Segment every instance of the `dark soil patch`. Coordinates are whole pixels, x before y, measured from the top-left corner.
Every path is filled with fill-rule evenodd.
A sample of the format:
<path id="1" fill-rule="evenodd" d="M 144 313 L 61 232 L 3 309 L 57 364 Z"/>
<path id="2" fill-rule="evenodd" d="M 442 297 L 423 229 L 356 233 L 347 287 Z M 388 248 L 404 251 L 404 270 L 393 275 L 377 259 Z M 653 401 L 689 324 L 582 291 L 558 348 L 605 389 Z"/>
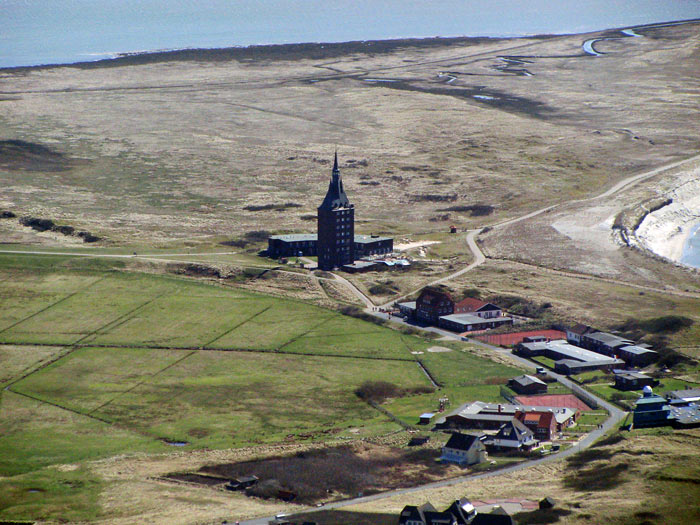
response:
<path id="1" fill-rule="evenodd" d="M 0 168 L 11 170 L 39 171 L 52 172 L 64 171 L 73 167 L 74 162 L 69 159 L 61 153 L 40 144 L 28 142 L 21 140 L 0 140 Z"/>
<path id="2" fill-rule="evenodd" d="M 614 434 L 604 438 L 600 440 L 593 444 L 591 448 L 597 448 L 616 444 L 627 439 L 623 435 L 618 433 L 619 434 Z"/>
<path id="3" fill-rule="evenodd" d="M 595 465 L 585 469 L 574 470 L 564 478 L 564 485 L 570 488 L 581 491 L 601 491 L 610 490 L 618 486 L 624 482 L 622 475 L 630 469 L 628 463 L 617 463 L 619 464 Z"/>
<path id="4" fill-rule="evenodd" d="M 438 450 L 428 449 L 408 450 L 365 444 L 354 446 L 346 446 L 301 452 L 294 455 L 273 457 L 264 460 L 205 466 L 199 472 L 205 475 L 212 475 L 224 478 L 236 478 L 252 475 L 259 477 L 259 484 L 270 482 L 283 489 L 292 492 L 297 496 L 295 501 L 308 504 L 357 495 L 359 493 L 369 494 L 392 489 L 426 483 L 444 478 L 446 467 L 435 461 L 439 454 Z"/>
<path id="5" fill-rule="evenodd" d="M 282 204 L 273 204 L 253 205 L 249 205 L 244 207 L 243 209 L 249 211 L 266 211 L 268 210 L 283 211 L 290 208 L 298 208 L 303 206 L 297 203 L 289 202 Z"/>
<path id="6" fill-rule="evenodd" d="M 353 54 L 377 55 L 391 53 L 405 49 L 411 49 L 474 45 L 501 40 L 497 38 L 475 37 L 477 38 L 458 37 L 454 38 L 425 38 L 346 42 L 340 43 L 311 43 L 268 45 L 259 45 L 214 49 L 187 49 L 152 53 L 124 54 L 118 58 L 72 64 L 72 67 L 87 69 L 178 61 L 210 62 L 237 61 L 245 63 L 263 60 L 270 61 L 325 60 Z M 7 68 L 12 71 L 30 68 Z"/>
<path id="7" fill-rule="evenodd" d="M 213 487 L 227 483 L 230 480 L 219 477 L 190 473 L 184 473 L 180 474 L 170 474 L 163 477 L 166 479 L 180 481 Z"/>
<path id="8" fill-rule="evenodd" d="M 486 216 L 494 213 L 495 207 L 491 205 L 477 204 L 473 205 L 459 205 L 441 209 L 437 211 L 445 212 L 443 211 L 462 212 L 469 212 L 470 216 L 474 217 L 479 216 Z"/>
<path id="9" fill-rule="evenodd" d="M 377 87 L 407 91 L 412 91 L 430 94 L 450 96 L 475 103 L 483 104 L 494 108 L 538 118 L 548 117 L 554 115 L 554 109 L 546 104 L 537 100 L 509 94 L 494 90 L 485 91 L 478 87 L 471 88 L 453 87 L 438 87 L 432 84 L 427 84 L 422 81 L 396 81 L 394 82 L 362 82 L 369 87 Z"/>
<path id="10" fill-rule="evenodd" d="M 289 516 L 290 521 L 299 523 L 310 522 L 319 525 L 336 525 L 340 524 L 347 525 L 395 525 L 397 522 L 397 515 L 385 513 L 352 512 L 344 510 L 325 510 L 315 512 L 296 514 Z"/>
<path id="11" fill-rule="evenodd" d="M 519 525 L 541 525 L 556 523 L 560 520 L 561 517 L 570 515 L 572 511 L 564 509 L 540 509 L 529 512 L 521 512 L 514 515 L 514 518 Z"/>

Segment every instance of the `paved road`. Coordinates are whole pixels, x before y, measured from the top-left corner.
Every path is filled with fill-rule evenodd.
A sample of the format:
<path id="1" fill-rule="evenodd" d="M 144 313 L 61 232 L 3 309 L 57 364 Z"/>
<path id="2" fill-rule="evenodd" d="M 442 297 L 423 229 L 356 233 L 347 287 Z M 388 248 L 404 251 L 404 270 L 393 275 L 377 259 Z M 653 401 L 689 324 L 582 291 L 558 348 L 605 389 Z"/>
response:
<path id="1" fill-rule="evenodd" d="M 640 182 L 665 171 L 670 170 L 691 162 L 700 161 L 700 154 L 683 160 L 673 162 L 665 165 L 627 178 L 615 184 L 607 190 L 595 196 L 563 202 L 539 209 L 521 216 L 495 223 L 480 229 L 469 231 L 466 237 L 467 244 L 474 258 L 473 262 L 466 267 L 453 273 L 429 283 L 381 306 L 383 308 L 388 308 L 396 302 L 418 292 L 425 286 L 440 284 L 451 280 L 472 270 L 485 262 L 486 258 L 476 242 L 476 237 L 487 227 L 494 229 L 512 225 L 566 205 L 583 203 L 605 198 L 624 192 Z M 671 292 L 661 289 L 654 289 L 654 291 L 676 295 L 686 295 L 682 292 Z M 619 281 L 613 281 L 620 284 L 627 285 L 630 283 Z M 630 284 L 631 286 L 640 287 L 639 285 Z M 367 297 L 365 301 L 371 301 Z"/>
<path id="2" fill-rule="evenodd" d="M 574 447 L 559 453 L 494 471 L 451 479 L 406 489 L 402 489 L 344 501 L 337 502 L 326 505 L 321 509 L 334 509 L 389 497 L 399 494 L 406 494 L 436 487 L 453 485 L 468 480 L 476 480 L 509 473 L 536 465 L 561 460 L 588 447 L 597 439 L 620 422 L 625 415 L 623 411 L 592 394 L 587 393 L 611 414 L 601 429 L 597 429 L 589 434 Z M 678 167 L 686 163 L 700 160 L 700 154 L 687 159 L 674 162 L 652 170 L 626 178 L 599 195 L 583 199 L 569 201 L 546 207 L 512 219 L 493 224 L 490 228 L 498 228 L 523 221 L 564 205 L 586 202 L 608 197 L 627 190 L 639 182 L 652 177 L 664 171 Z M 476 242 L 476 238 L 482 229 L 469 231 L 466 238 L 467 244 L 474 257 L 473 262 L 464 268 L 428 284 L 439 284 L 455 278 L 484 263 L 486 259 Z M 91 257 L 133 258 L 135 255 L 93 254 L 78 252 L 55 252 L 20 250 L 0 250 L 0 253 L 17 253 L 37 255 L 65 255 Z M 347 285 L 365 304 L 369 313 L 397 322 L 401 321 L 374 310 L 374 303 L 357 288 L 345 278 L 336 275 L 337 280 Z M 274 516 L 240 522 L 246 525 L 266 525 Z M 575 384 L 561 375 L 550 373 L 561 383 L 571 388 Z M 194 255 L 198 254 L 150 254 L 142 257 L 149 258 Z M 433 327 L 426 327 L 425 329 L 455 338 L 459 336 Z M 504 353 L 503 349 L 475 341 L 471 341 L 495 352 Z M 532 363 L 512 355 L 526 367 L 533 367 Z M 399 299 L 395 299 L 383 306 L 387 307 Z M 235 252 L 218 252 L 215 254 L 232 254 Z M 309 511 L 321 510 L 313 508 Z M 406 295 L 414 294 L 417 290 Z"/>
<path id="3" fill-rule="evenodd" d="M 564 451 L 496 470 L 453 478 L 409 488 L 394 490 L 357 498 L 330 503 L 320 507 L 313 507 L 295 512 L 313 512 L 332 509 L 336 509 L 387 498 L 398 495 L 413 493 L 429 489 L 454 485 L 467 481 L 478 480 L 510 473 L 538 465 L 555 461 L 560 461 L 589 447 L 597 440 L 613 428 L 619 425 L 627 413 L 592 393 L 587 391 L 587 395 L 596 400 L 600 408 L 607 410 L 610 415 L 600 429 L 596 429 L 589 433 L 574 446 Z M 509 350 L 498 347 L 476 340 L 470 340 L 470 342 L 501 355 L 507 354 L 509 358 L 528 368 L 535 368 L 534 364 L 530 361 L 512 354 Z M 571 389 L 580 388 L 577 384 L 565 376 L 553 372 L 549 372 L 557 381 Z M 241 521 L 240 525 L 267 525 L 275 516 L 270 516 Z M 458 335 L 433 327 L 420 328 L 456 339 L 462 339 Z M 403 319 L 380 313 L 371 312 L 376 316 L 396 322 L 406 324 Z"/>
<path id="4" fill-rule="evenodd" d="M 336 509 L 405 494 L 409 494 L 430 489 L 455 485 L 467 481 L 471 481 L 503 475 L 539 465 L 556 461 L 560 461 L 589 447 L 596 441 L 622 420 L 626 413 L 599 399 L 602 406 L 612 409 L 610 418 L 603 424 L 603 428 L 594 430 L 572 447 L 561 452 L 496 470 L 449 479 L 404 489 L 399 489 L 357 498 L 330 503 L 320 507 L 313 507 L 295 512 L 313 512 L 325 510 Z M 270 516 L 241 521 L 240 525 L 267 525 L 275 516 Z"/>

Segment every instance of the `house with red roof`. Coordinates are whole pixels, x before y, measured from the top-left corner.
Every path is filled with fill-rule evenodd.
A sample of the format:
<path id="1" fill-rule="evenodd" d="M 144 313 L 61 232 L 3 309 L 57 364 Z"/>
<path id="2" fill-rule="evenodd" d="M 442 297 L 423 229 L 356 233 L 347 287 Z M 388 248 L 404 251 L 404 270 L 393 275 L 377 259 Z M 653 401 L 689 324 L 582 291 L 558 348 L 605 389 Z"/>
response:
<path id="1" fill-rule="evenodd" d="M 538 441 L 550 441 L 555 435 L 557 431 L 557 422 L 554 413 L 550 411 L 531 411 L 525 412 L 517 411 L 515 417 L 520 421 L 529 429 L 531 430 Z"/>
<path id="2" fill-rule="evenodd" d="M 478 299 L 470 297 L 468 297 L 458 302 L 454 305 L 454 314 L 471 314 L 486 319 L 502 317 L 503 313 L 502 309 L 492 303 L 488 303 Z"/>
<path id="3" fill-rule="evenodd" d="M 566 334 L 566 339 L 569 343 L 580 346 L 583 336 L 597 331 L 597 330 L 587 325 L 578 323 L 573 327 L 567 329 Z"/>

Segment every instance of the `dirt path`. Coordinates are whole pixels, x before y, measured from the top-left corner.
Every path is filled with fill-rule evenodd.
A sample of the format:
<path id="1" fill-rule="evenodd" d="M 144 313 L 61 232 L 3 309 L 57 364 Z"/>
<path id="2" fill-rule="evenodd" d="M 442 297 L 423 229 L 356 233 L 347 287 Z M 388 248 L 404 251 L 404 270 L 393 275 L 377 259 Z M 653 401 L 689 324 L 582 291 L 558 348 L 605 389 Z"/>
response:
<path id="1" fill-rule="evenodd" d="M 537 216 L 548 211 L 568 205 L 594 201 L 625 192 L 640 182 L 664 172 L 692 162 L 700 160 L 700 154 L 683 160 L 673 162 L 651 170 L 627 178 L 617 183 L 607 190 L 595 196 L 563 202 L 537 210 L 518 217 L 490 225 L 492 229 L 505 227 Z M 474 257 L 474 261 L 466 267 L 458 271 L 429 283 L 383 305 L 382 308 L 387 308 L 397 301 L 416 293 L 426 286 L 436 285 L 447 282 L 468 272 L 484 263 L 486 258 L 476 242 L 476 238 L 484 229 L 470 230 L 467 235 L 466 240 L 468 246 Z M 678 296 L 693 297 L 700 297 L 700 294 L 689 292 L 672 291 L 634 284 L 618 280 L 554 270 L 541 266 L 533 265 L 546 271 L 584 279 L 593 279 L 651 291 L 658 293 Z"/>

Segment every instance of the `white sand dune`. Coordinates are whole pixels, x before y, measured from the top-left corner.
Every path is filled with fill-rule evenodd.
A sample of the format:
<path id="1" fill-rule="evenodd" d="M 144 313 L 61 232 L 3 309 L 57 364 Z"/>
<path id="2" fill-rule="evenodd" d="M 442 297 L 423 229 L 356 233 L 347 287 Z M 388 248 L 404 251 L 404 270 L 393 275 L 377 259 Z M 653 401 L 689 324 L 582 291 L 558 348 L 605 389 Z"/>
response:
<path id="1" fill-rule="evenodd" d="M 673 199 L 672 203 L 648 215 L 637 230 L 635 235 L 640 244 L 656 254 L 676 262 L 680 262 L 685 244 L 694 227 L 700 222 L 700 168 L 696 168 L 681 179 L 680 183 L 666 193 L 667 196 Z"/>

